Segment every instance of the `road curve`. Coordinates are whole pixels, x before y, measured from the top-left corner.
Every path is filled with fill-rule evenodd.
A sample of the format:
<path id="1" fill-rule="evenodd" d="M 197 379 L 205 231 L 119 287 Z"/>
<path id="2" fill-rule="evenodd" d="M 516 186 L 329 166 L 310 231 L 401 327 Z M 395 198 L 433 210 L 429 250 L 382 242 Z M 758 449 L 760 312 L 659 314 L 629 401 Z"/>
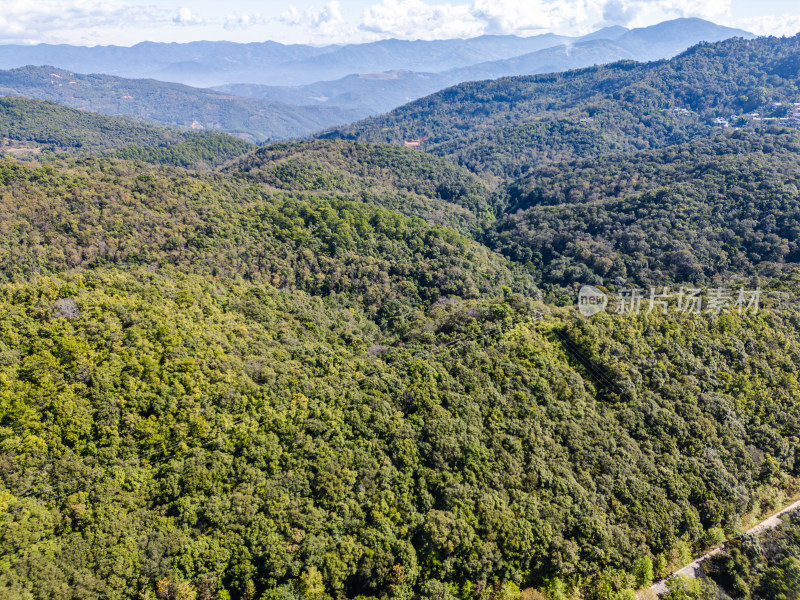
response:
<path id="1" fill-rule="evenodd" d="M 660 580 L 647 589 L 637 594 L 637 597 L 641 600 L 647 600 L 657 598 L 668 591 L 666 583 L 671 577 L 682 575 L 693 579 L 702 573 L 701 563 L 724 550 L 724 544 L 717 547 L 693 561 L 688 565 L 673 573 L 670 577 Z M 800 509 L 800 499 L 792 504 L 784 508 L 747 530 L 746 533 L 751 534 L 759 534 L 770 529 L 777 527 L 781 522 L 781 517 L 787 513 L 795 510 Z"/>

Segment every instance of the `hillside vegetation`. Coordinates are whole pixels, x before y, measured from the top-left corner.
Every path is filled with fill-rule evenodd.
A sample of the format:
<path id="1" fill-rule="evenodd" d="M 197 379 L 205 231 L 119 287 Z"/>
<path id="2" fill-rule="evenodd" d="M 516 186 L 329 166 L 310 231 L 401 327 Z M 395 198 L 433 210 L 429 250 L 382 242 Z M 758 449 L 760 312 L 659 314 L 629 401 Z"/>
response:
<path id="1" fill-rule="evenodd" d="M 50 151 L 79 151 L 96 153 L 128 145 L 159 146 L 182 141 L 183 135 L 177 132 L 120 118 L 113 118 L 68 108 L 55 103 L 11 96 L 2 96 L 0 100 L 0 136 L 5 139 L 33 143 Z"/>
<path id="2" fill-rule="evenodd" d="M 75 108 L 110 115 L 127 116 L 159 125 L 191 130 L 197 129 L 217 131 L 240 135 L 253 142 L 307 135 L 325 128 L 350 122 L 359 117 L 358 113 L 333 107 L 301 107 L 249 98 L 243 98 L 215 91 L 149 79 L 127 79 L 110 75 L 91 74 L 86 75 L 49 67 L 28 66 L 0 72 L 0 93 L 53 101 Z"/>
<path id="3" fill-rule="evenodd" d="M 769 310 L 755 317 L 689 320 L 655 316 L 578 321 L 566 312 L 552 314 L 540 331 L 533 330 L 522 298 L 442 302 L 423 308 L 390 303 L 375 317 L 344 295 L 310 296 L 260 283 L 214 279 L 167 270 L 101 270 L 0 285 L 2 302 L 3 528 L 0 576 L 4 597 L 151 597 L 166 585 L 173 595 L 230 591 L 235 596 L 405 596 L 417 591 L 425 597 L 513 596 L 518 585 L 552 589 L 580 586 L 588 598 L 604 598 L 643 583 L 628 574 L 643 557 L 660 573 L 712 539 L 717 528 L 734 531 L 742 512 L 770 510 L 798 476 L 796 383 L 790 374 L 796 357 L 798 314 Z"/>
<path id="4" fill-rule="evenodd" d="M 646 286 L 678 282 L 710 283 L 731 280 L 742 275 L 771 276 L 800 262 L 800 179 L 800 134 L 790 129 L 777 134 L 734 132 L 663 149 L 548 165 L 536 169 L 528 176 L 510 185 L 502 199 L 506 213 L 487 230 L 486 243 L 541 275 L 542 282 L 564 286 L 585 283 L 614 285 L 627 281 Z"/>
<path id="5" fill-rule="evenodd" d="M 0 160 L 0 597 L 12 600 L 560 600 L 631 600 L 637 590 L 800 494 L 800 393 L 795 367 L 800 359 L 797 156 L 800 140 L 785 124 L 711 135 L 702 117 L 679 129 L 662 120 L 616 121 L 620 134 L 576 157 L 583 140 L 564 130 L 526 147 L 491 137 L 492 101 L 471 121 L 466 95 L 453 126 L 436 123 L 464 165 L 411 149 L 347 140 L 318 140 L 271 145 L 232 158 L 237 144 L 216 135 L 119 150 L 109 156 L 58 156 L 39 161 Z M 698 48 L 669 64 L 616 66 L 550 78 L 586 112 L 601 83 L 683 66 L 680 80 L 710 87 L 691 109 L 714 111 L 768 69 L 786 68 L 793 40 L 757 40 L 737 63 L 736 42 Z M 591 282 L 616 295 L 627 285 L 691 287 L 760 290 L 758 309 L 679 311 L 674 301 L 664 310 L 608 311 L 587 319 L 574 309 L 574 290 Z M 792 591 L 792 529 L 781 542 L 720 567 L 720 584 L 744 598 Z M 494 141 L 478 174 L 465 168 L 469 138 L 479 133 Z M 726 70 L 739 75 L 726 93 L 712 85 Z M 559 140 L 548 160 L 532 160 L 530 151 Z M 769 93 L 789 89 L 790 76 L 775 72 Z M 542 79 L 506 81 L 512 93 Z M 464 136 L 456 128 L 480 121 L 488 125 Z M 657 105 L 660 97 L 643 84 L 640 97 Z M 690 94 L 675 81 L 662 94 Z"/>
<path id="6" fill-rule="evenodd" d="M 51 102 L 10 96 L 0 97 L 0 137 L 3 141 L 0 152 L 23 158 L 42 158 L 64 153 L 86 155 L 111 154 L 115 156 L 154 164 L 178 166 L 190 168 L 210 169 L 240 156 L 256 146 L 247 142 L 222 133 L 188 133 L 149 125 L 128 119 L 113 117 L 76 110 Z"/>
<path id="7" fill-rule="evenodd" d="M 491 192 L 487 184 L 469 171 L 440 158 L 412 150 L 393 146 L 336 141 L 315 140 L 315 141 L 274 144 L 247 154 L 224 170 L 235 177 L 265 183 L 277 189 L 335 193 L 350 198 L 383 206 L 411 216 L 418 216 L 429 222 L 447 224 L 458 229 L 473 230 L 493 209 Z"/>
<path id="8" fill-rule="evenodd" d="M 701 44 L 668 61 L 641 64 L 629 61 L 561 73 L 464 83 L 426 97 L 389 112 L 321 135 L 363 141 L 400 143 L 404 140 L 426 139 L 423 147 L 429 152 L 446 157 L 477 172 L 489 173 L 506 178 L 522 175 L 533 165 L 568 159 L 657 148 L 686 142 L 714 131 L 716 117 L 735 118 L 733 124 L 761 126 L 763 121 L 753 121 L 748 115 L 756 111 L 767 117 L 784 118 L 793 111 L 792 103 L 800 101 L 797 89 L 799 37 L 787 38 L 734 39 L 714 44 Z"/>

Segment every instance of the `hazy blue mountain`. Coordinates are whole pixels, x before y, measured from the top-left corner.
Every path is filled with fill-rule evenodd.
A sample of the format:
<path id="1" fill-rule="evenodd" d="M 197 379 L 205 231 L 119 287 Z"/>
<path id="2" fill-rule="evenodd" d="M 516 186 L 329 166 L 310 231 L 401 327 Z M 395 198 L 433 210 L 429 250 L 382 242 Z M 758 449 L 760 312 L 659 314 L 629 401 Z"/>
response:
<path id="1" fill-rule="evenodd" d="M 735 37 L 755 37 L 746 31 L 721 26 L 699 19 L 677 19 L 653 26 L 630 30 L 619 27 L 607 28 L 581 38 L 501 60 L 491 60 L 438 72 L 415 72 L 409 64 L 402 70 L 354 74 L 332 81 L 320 81 L 306 86 L 262 86 L 251 84 L 233 84 L 216 88 L 235 94 L 294 104 L 315 104 L 351 108 L 367 114 L 379 114 L 447 87 L 468 81 L 565 71 L 623 60 L 653 60 L 671 57 L 690 46 L 702 41 L 713 42 Z M 333 70 L 335 56 L 354 66 L 352 55 L 355 47 L 347 46 L 338 51 L 304 60 L 326 64 Z M 557 36 L 538 36 L 529 42 L 552 40 Z M 394 45 L 386 43 L 379 48 L 390 49 Z"/>
<path id="2" fill-rule="evenodd" d="M 797 87 L 800 70 L 800 36 L 784 38 L 732 39 L 714 44 L 699 44 L 671 59 L 645 63 L 626 61 L 564 72 L 466 82 L 406 104 L 390 112 L 320 135 L 353 140 L 419 145 L 427 151 L 447 158 L 474 171 L 504 178 L 524 174 L 531 166 L 550 162 L 681 144 L 726 128 L 797 127 L 800 122 Z"/>
<path id="3" fill-rule="evenodd" d="M 306 45 L 286 45 L 271 41 L 244 44 L 224 41 L 186 43 L 166 43 L 144 42 L 130 47 L 116 46 L 98 46 L 90 47 L 42 44 L 34 45 L 0 45 L 0 68 L 8 69 L 31 65 L 51 65 L 68 70 L 85 73 L 101 73 L 134 78 L 153 78 L 192 85 L 208 86 L 233 81 L 270 81 L 273 73 L 280 78 L 280 66 L 294 63 L 321 54 L 335 50 L 338 46 L 315 47 Z"/>
<path id="4" fill-rule="evenodd" d="M 612 40 L 598 37 L 572 44 L 562 45 L 500 61 L 481 63 L 452 73 L 459 83 L 465 81 L 563 71 L 608 63 L 625 59 L 641 61 L 657 60 L 672 57 L 691 46 L 700 42 L 716 42 L 735 37 L 754 38 L 753 34 L 742 30 L 721 26 L 699 19 L 682 19 L 668 21 L 652 26 L 629 30 Z"/>
<path id="5" fill-rule="evenodd" d="M 463 40 L 459 39 L 426 41 L 421 40 L 411 41 L 392 39 L 366 44 L 356 44 L 344 46 L 334 51 L 297 61 L 294 66 L 304 72 L 319 74 L 318 80 L 329 79 L 355 73 L 382 72 L 392 70 L 408 70 L 424 72 L 438 72 L 463 67 L 488 60 L 499 60 L 571 42 L 576 38 L 548 34 L 527 37 L 487 35 Z"/>
<path id="6" fill-rule="evenodd" d="M 83 75 L 51 67 L 25 67 L 0 72 L 0 94 L 21 96 L 52 101 L 71 107 L 111 115 L 121 115 L 168 126 L 192 130 L 215 130 L 230 133 L 252 141 L 303 136 L 326 127 L 351 122 L 362 113 L 330 107 L 311 107 L 293 106 L 251 98 L 242 98 L 207 89 L 198 89 L 180 84 L 144 79 L 129 79 L 108 75 Z"/>
<path id="7" fill-rule="evenodd" d="M 633 29 L 626 32 L 616 39 L 616 43 L 623 47 L 631 53 L 631 57 L 639 61 L 660 59 L 673 57 L 689 47 L 700 42 L 718 42 L 734 37 L 742 37 L 750 39 L 755 37 L 752 33 L 739 29 L 721 26 L 705 20 L 694 18 L 683 18 L 663 22 L 649 27 Z"/>
<path id="8" fill-rule="evenodd" d="M 286 45 L 274 42 L 240 44 L 231 42 L 194 42 L 185 44 L 144 42 L 131 47 L 111 46 L 85 47 L 41 44 L 32 46 L 14 45 L 0 46 L 0 68 L 8 69 L 31 65 L 51 65 L 76 72 L 109 74 L 133 78 L 151 78 L 205 87 L 241 82 L 275 85 L 301 85 L 340 78 L 350 74 L 403 69 L 425 72 L 438 72 L 487 61 L 500 60 L 583 39 L 548 34 L 535 36 L 489 35 L 466 39 L 411 41 L 392 39 L 369 43 L 316 47 L 305 45 Z M 612 40 L 628 30 L 620 27 L 603 29 L 590 35 Z"/>
<path id="9" fill-rule="evenodd" d="M 455 83 L 512 76 L 559 72 L 601 64 L 605 64 L 621 60 L 632 59 L 630 52 L 615 41 L 597 39 L 589 41 L 566 45 L 561 45 L 505 60 L 482 63 L 465 68 L 451 71 L 445 74 Z"/>
<path id="10" fill-rule="evenodd" d="M 268 99 L 272 101 L 303 105 L 335 106 L 352 109 L 363 112 L 363 116 L 373 115 L 388 111 L 402 104 L 433 93 L 443 88 L 459 82 L 451 74 L 417 72 L 406 70 L 396 70 L 377 73 L 354 74 L 332 81 L 322 81 L 303 86 L 266 86 L 255 84 L 231 84 L 214 89 L 241 96 Z"/>

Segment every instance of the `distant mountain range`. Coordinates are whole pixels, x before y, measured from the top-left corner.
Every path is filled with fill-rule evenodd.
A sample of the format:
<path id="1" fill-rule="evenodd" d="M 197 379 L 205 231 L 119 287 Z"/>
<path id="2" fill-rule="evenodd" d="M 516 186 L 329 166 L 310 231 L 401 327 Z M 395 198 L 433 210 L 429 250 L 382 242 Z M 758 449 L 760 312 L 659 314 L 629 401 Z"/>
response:
<path id="1" fill-rule="evenodd" d="M 629 61 L 565 72 L 462 83 L 404 105 L 394 111 L 319 135 L 358 141 L 414 145 L 482 174 L 506 178 L 524 174 L 532 166 L 553 161 L 648 149 L 683 143 L 729 126 L 743 127 L 800 125 L 800 95 L 796 90 L 800 67 L 800 37 L 783 38 L 733 39 L 716 44 L 698 45 L 667 61 L 640 63 Z"/>
<path id="2" fill-rule="evenodd" d="M 432 41 L 409 41 L 392 39 L 362 44 L 317 46 L 301 45 L 286 45 L 271 41 L 243 44 L 228 42 L 157 43 L 145 42 L 130 47 L 114 46 L 87 47 L 49 44 L 0 46 L 0 68 L 8 69 L 31 65 L 49 65 L 81 73 L 102 73 L 131 78 L 151 78 L 203 87 L 243 82 L 270 85 L 302 85 L 339 78 L 355 73 L 404 69 L 425 72 L 441 72 L 482 62 L 509 58 L 551 47 L 595 38 L 614 39 L 628 31 L 620 26 L 601 30 L 583 38 L 574 38 L 549 34 L 527 37 L 520 37 L 507 35 Z"/>
<path id="3" fill-rule="evenodd" d="M 0 73 L 0 93 L 50 100 L 75 108 L 113 115 L 122 115 L 163 125 L 187 129 L 224 131 L 254 142 L 302 136 L 387 111 L 461 82 L 562 71 L 628 59 L 641 61 L 668 58 L 699 42 L 713 42 L 735 37 L 753 38 L 752 34 L 698 19 L 679 19 L 640 29 L 606 28 L 578 39 L 548 34 L 524 38 L 513 36 L 483 36 L 464 40 L 414 41 L 386 40 L 375 43 L 319 47 L 265 43 L 198 42 L 186 44 L 142 43 L 132 47 L 18 46 L 0 46 L 0 67 L 10 69 Z M 213 90 L 188 87 L 194 85 L 224 84 Z"/>
<path id="4" fill-rule="evenodd" d="M 324 128 L 349 123 L 363 115 L 363 111 L 330 107 L 312 107 L 292 106 L 261 99 L 242 98 L 216 91 L 147 79 L 129 79 L 108 75 L 83 75 L 51 67 L 24 67 L 7 71 L 0 71 L 0 94 L 22 96 L 56 102 L 74 108 L 112 115 L 121 115 L 166 126 L 195 131 L 213 130 L 224 131 L 250 141 L 261 142 L 269 139 L 299 137 Z"/>
<path id="5" fill-rule="evenodd" d="M 669 58 L 699 42 L 715 42 L 735 37 L 754 38 L 749 32 L 721 26 L 699 19 L 678 19 L 639 29 L 609 28 L 585 37 L 571 40 L 554 36 L 540 36 L 533 41 L 544 44 L 544 38 L 554 43 L 513 57 L 484 61 L 439 72 L 421 72 L 407 66 L 397 70 L 380 72 L 375 68 L 332 81 L 321 81 L 302 86 L 265 86 L 249 84 L 231 84 L 216 88 L 230 93 L 292 104 L 330 106 L 355 109 L 370 114 L 385 112 L 410 101 L 463 82 L 562 71 L 625 60 L 648 61 Z M 326 62 L 334 72 L 333 58 L 350 55 L 337 52 L 313 60 Z M 378 58 L 368 54 L 365 61 Z"/>

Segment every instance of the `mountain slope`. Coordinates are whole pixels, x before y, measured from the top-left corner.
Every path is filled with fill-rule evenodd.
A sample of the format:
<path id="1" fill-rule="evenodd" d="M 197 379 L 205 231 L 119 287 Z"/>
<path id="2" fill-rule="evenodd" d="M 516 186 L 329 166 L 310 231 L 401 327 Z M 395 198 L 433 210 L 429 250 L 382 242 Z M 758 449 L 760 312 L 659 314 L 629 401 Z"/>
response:
<path id="1" fill-rule="evenodd" d="M 271 592 L 288 596 L 313 584 L 318 596 L 415 593 L 469 598 L 474 587 L 492 586 L 498 596 L 519 597 L 519 587 L 576 591 L 593 600 L 630 592 L 637 584 L 632 564 L 646 556 L 661 573 L 721 528 L 735 529 L 739 513 L 782 501 L 781 483 L 798 475 L 793 437 L 799 419 L 794 387 L 783 379 L 798 358 L 797 314 L 765 309 L 762 315 L 726 321 L 724 336 L 715 318 L 659 317 L 578 321 L 564 309 L 550 312 L 547 323 L 534 330 L 521 300 L 442 303 L 425 311 L 397 304 L 383 312 L 383 332 L 346 294 L 320 299 L 258 283 L 203 278 L 170 270 L 100 269 L 0 285 L 0 407 L 4 461 L 14 466 L 1 471 L 0 589 L 7 598 L 52 597 L 64 586 L 79 586 L 85 599 L 154 597 L 155 591 L 214 597 L 220 588 L 238 599 Z"/>
<path id="2" fill-rule="evenodd" d="M 187 133 L 153 126 L 119 117 L 111 117 L 68 108 L 52 102 L 10 96 L 0 97 L 0 152 L 20 158 L 31 158 L 54 153 L 66 153 L 94 155 L 112 152 L 117 156 L 161 164 L 207 169 L 220 165 L 251 150 L 254 146 L 242 140 L 220 133 Z"/>
<path id="3" fill-rule="evenodd" d="M 372 114 L 388 111 L 400 105 L 450 86 L 468 81 L 563 71 L 623 60 L 652 60 L 668 58 L 701 41 L 714 42 L 738 36 L 748 38 L 754 37 L 745 31 L 720 26 L 698 19 L 678 19 L 651 26 L 628 31 L 609 28 L 581 38 L 561 39 L 556 43 L 522 52 L 512 57 L 505 56 L 491 61 L 491 51 L 477 58 L 473 64 L 449 68 L 436 72 L 416 72 L 412 63 L 388 62 L 399 70 L 378 72 L 363 72 L 380 69 L 354 64 L 352 69 L 360 74 L 330 81 L 330 74 L 322 81 L 302 86 L 263 86 L 248 84 L 221 85 L 221 90 L 236 94 L 295 104 L 311 104 L 353 108 Z M 339 53 L 333 52 L 314 59 L 332 61 Z"/>
<path id="4" fill-rule="evenodd" d="M 624 285 L 624 281 L 646 287 L 681 282 L 711 284 L 732 281 L 741 276 L 770 276 L 800 267 L 800 203 L 797 196 L 800 189 L 800 133 L 792 130 L 782 134 L 750 133 L 740 131 L 669 148 L 548 165 L 535 170 L 529 176 L 509 187 L 506 212 L 489 230 L 487 244 L 542 274 L 543 282 L 568 286 L 586 284 Z"/>
<path id="5" fill-rule="evenodd" d="M 316 141 L 273 144 L 242 157 L 226 167 L 225 172 L 237 178 L 264 183 L 276 189 L 329 193 L 393 209 L 404 214 L 423 218 L 426 222 L 447 225 L 468 232 L 474 232 L 490 207 L 490 192 L 486 184 L 468 171 L 444 160 L 414 150 L 386 145 L 373 145 L 336 141 L 314 140 Z"/>
<path id="6" fill-rule="evenodd" d="M 0 246 L 3 276 L 14 277 L 96 265 L 172 265 L 199 274 L 224 273 L 317 293 L 349 290 L 369 297 L 374 310 L 396 297 L 416 302 L 437 300 L 439 292 L 473 296 L 501 284 L 526 287 L 523 280 L 516 281 L 502 258 L 454 232 L 336 195 L 275 192 L 268 188 L 211 176 L 191 176 L 179 170 L 160 172 L 157 167 L 135 169 L 120 160 L 114 176 L 101 174 L 107 159 L 85 159 L 75 170 L 53 173 L 44 168 L 27 167 L 8 162 L 3 164 L 3 182 L 20 190 L 3 209 L 8 216 L 31 210 L 30 228 L 38 233 L 7 237 Z M 34 250 L 42 236 L 50 242 L 40 251 Z M 408 280 L 410 287 L 399 284 Z"/>
<path id="7" fill-rule="evenodd" d="M 10 142 L 30 142 L 31 151 L 44 148 L 59 151 L 74 151 L 99 152 L 130 145 L 160 146 L 179 142 L 185 138 L 182 133 L 121 118 L 99 115 L 64 107 L 55 103 L 11 96 L 0 97 L 0 137 Z"/>
<path id="8" fill-rule="evenodd" d="M 786 118 L 792 115 L 792 103 L 799 101 L 795 87 L 800 40 L 796 38 L 750 40 L 737 39 L 697 46 L 669 61 L 641 64 L 626 62 L 558 74 L 510 78 L 493 81 L 462 84 L 409 104 L 387 114 L 323 134 L 328 137 L 395 143 L 415 139 L 426 139 L 423 148 L 434 154 L 450 158 L 477 172 L 489 172 L 505 178 L 522 174 L 533 165 L 555 159 L 598 155 L 681 143 L 698 136 L 706 136 L 717 128 L 715 118 L 737 116 L 737 124 L 763 125 L 767 123 L 750 119 L 752 110 L 769 117 Z"/>
<path id="9" fill-rule="evenodd" d="M 300 136 L 337 124 L 347 123 L 356 117 L 355 113 L 334 108 L 306 108 L 232 96 L 211 90 L 206 90 L 152 80 L 134 80 L 105 75 L 83 75 L 48 67 L 26 67 L 0 73 L 0 93 L 18 95 L 54 101 L 72 107 L 106 114 L 132 117 L 163 125 L 188 129 L 202 129 L 222 131 L 257 141 L 268 139 Z"/>

